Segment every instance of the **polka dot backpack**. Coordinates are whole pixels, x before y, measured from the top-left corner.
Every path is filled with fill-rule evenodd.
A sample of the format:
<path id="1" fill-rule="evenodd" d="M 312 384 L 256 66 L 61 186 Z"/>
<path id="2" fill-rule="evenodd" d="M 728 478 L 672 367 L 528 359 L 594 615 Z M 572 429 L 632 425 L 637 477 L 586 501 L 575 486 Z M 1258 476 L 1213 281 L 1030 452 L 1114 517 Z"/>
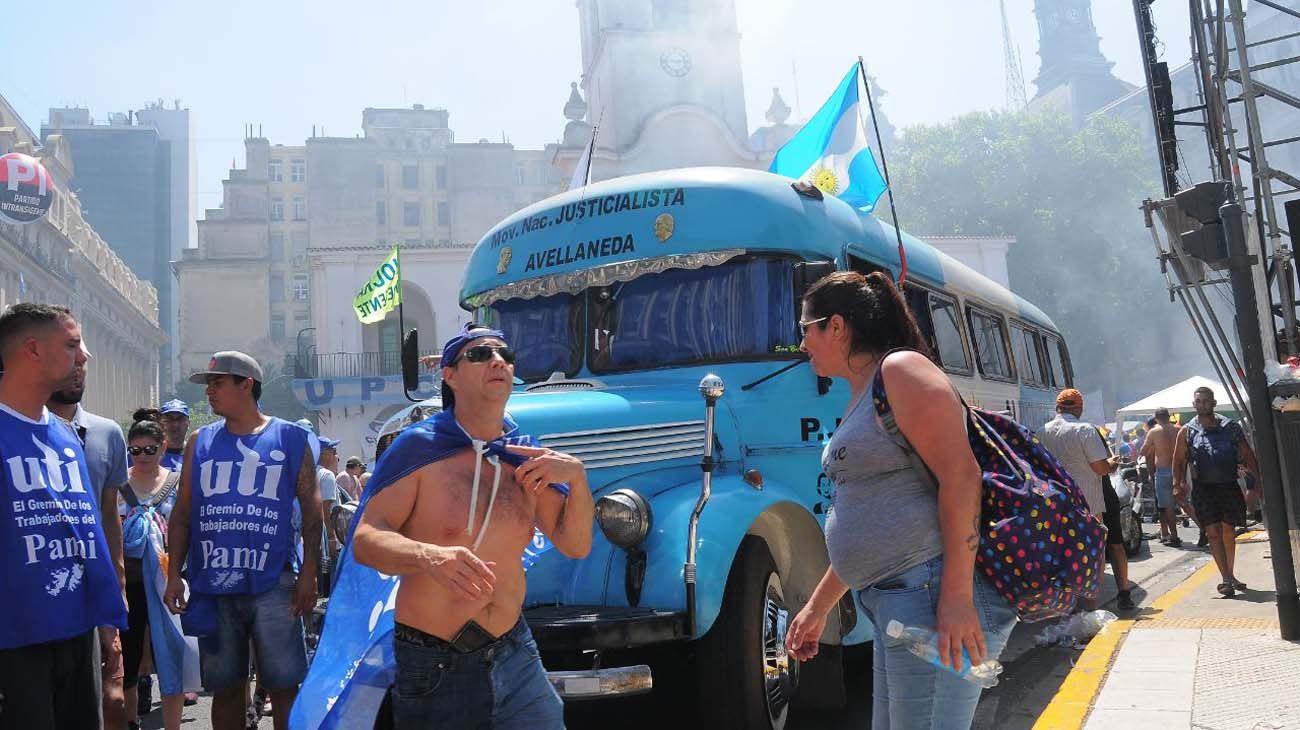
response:
<path id="1" fill-rule="evenodd" d="M 1069 615 L 1080 601 L 1096 598 L 1104 568 L 1105 530 L 1099 518 L 1089 511 L 1085 498 L 1063 467 L 1030 430 L 1007 416 L 965 405 L 969 445 L 982 471 L 981 536 L 974 568 L 1015 607 L 1022 621 L 1032 622 Z M 870 388 L 880 426 L 907 453 L 915 469 L 937 489 L 938 482 L 898 428 L 887 398 L 879 368 Z"/>

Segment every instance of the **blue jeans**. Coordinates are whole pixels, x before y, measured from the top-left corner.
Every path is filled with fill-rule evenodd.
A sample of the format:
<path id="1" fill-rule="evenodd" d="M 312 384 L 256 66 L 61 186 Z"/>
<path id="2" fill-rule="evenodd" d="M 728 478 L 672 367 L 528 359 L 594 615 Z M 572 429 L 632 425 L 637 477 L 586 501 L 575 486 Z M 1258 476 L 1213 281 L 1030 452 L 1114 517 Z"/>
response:
<path id="1" fill-rule="evenodd" d="M 873 668 L 873 730 L 969 730 L 981 692 L 979 686 L 914 656 L 903 645 L 887 646 L 883 628 L 893 619 L 910 626 L 934 629 L 943 567 L 942 556 L 936 558 L 857 592 L 856 597 L 874 625 Z M 1004 648 L 1010 633 L 1018 619 L 1014 609 L 990 584 L 976 575 L 974 579 L 974 603 L 985 637 L 988 658 L 996 659 Z"/>
<path id="2" fill-rule="evenodd" d="M 549 681 L 530 631 L 521 616 L 515 627 L 495 641 L 473 652 L 458 652 L 439 640 L 430 646 L 394 637 L 394 650 L 397 668 L 393 697 L 394 720 L 397 730 L 436 728 L 440 730 L 548 730 L 563 727 L 563 703 Z"/>
<path id="3" fill-rule="evenodd" d="M 258 685 L 270 690 L 296 689 L 305 677 L 307 666 L 303 619 L 294 615 L 293 601 L 297 577 L 292 571 L 285 571 L 280 576 L 276 586 L 261 594 L 216 595 L 217 632 L 199 639 L 201 677 L 205 690 L 215 692 L 239 686 L 249 678 L 249 643 L 251 638 L 257 658 Z"/>

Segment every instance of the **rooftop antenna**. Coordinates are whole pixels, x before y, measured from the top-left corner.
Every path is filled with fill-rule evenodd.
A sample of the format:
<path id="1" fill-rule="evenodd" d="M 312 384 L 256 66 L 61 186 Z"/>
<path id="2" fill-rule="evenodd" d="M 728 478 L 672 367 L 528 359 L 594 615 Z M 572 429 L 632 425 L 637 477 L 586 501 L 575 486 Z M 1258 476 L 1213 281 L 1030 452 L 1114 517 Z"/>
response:
<path id="1" fill-rule="evenodd" d="M 1016 112 L 1023 111 L 1027 106 L 1025 87 L 1022 68 L 1018 51 L 1012 41 L 1005 6 L 1005 0 L 999 0 L 1002 30 L 1006 93 L 1006 105 L 1009 111 Z"/>

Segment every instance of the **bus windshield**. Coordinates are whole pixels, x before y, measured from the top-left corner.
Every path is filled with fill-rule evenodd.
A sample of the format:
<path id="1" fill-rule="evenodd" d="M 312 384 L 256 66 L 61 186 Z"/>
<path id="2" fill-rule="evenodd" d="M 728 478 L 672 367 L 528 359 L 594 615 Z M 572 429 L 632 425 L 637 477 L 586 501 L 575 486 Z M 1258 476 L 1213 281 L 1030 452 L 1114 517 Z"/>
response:
<path id="1" fill-rule="evenodd" d="M 588 301 L 593 324 L 589 360 L 592 373 L 600 373 L 726 361 L 786 358 L 798 354 L 799 337 L 796 330 L 796 303 L 794 299 L 794 260 L 773 258 L 739 258 L 720 265 L 690 270 L 674 269 L 588 290 Z"/>
<path id="2" fill-rule="evenodd" d="M 527 382 L 543 380 L 556 372 L 562 372 L 569 377 L 576 375 L 581 367 L 582 342 L 580 297 L 565 293 L 527 299 L 507 299 L 492 304 L 486 313 L 487 323 L 503 331 L 517 356 L 515 376 Z"/>

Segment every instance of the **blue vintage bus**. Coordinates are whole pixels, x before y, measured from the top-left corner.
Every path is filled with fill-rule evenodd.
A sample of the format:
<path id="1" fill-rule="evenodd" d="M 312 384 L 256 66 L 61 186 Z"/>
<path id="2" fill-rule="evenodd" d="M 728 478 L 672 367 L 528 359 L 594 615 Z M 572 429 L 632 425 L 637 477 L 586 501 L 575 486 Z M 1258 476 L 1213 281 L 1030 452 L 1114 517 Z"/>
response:
<path id="1" fill-rule="evenodd" d="M 800 296 L 807 285 L 831 270 L 888 270 L 897 277 L 899 258 L 894 229 L 836 199 L 799 192 L 786 177 L 733 168 L 694 168 L 629 176 L 566 192 L 519 211 L 489 231 L 471 254 L 459 297 L 475 319 L 504 329 L 517 353 L 516 375 L 522 381 L 507 407 L 524 431 L 585 461 L 597 502 L 598 532 L 590 555 L 581 561 L 544 551 L 529 570 L 525 613 L 551 670 L 560 692 L 570 699 L 645 692 L 665 657 L 676 651 L 694 655 L 692 684 L 709 699 L 699 707 L 717 728 L 782 728 L 798 687 L 800 668 L 784 651 L 785 624 L 811 593 L 828 564 L 822 531 L 830 494 L 819 456 L 847 402 L 847 387 L 817 378 L 798 350 Z M 1055 391 L 1072 382 L 1066 344 L 1051 320 L 1032 304 L 916 238 L 903 236 L 909 266 L 905 294 L 939 362 L 971 404 L 1006 412 L 1038 428 L 1053 410 Z M 838 645 L 867 642 L 870 628 L 848 600 L 826 626 L 824 662 L 836 661 Z M 711 489 L 703 499 L 701 460 L 706 444 L 705 406 L 697 385 L 711 373 L 725 385 L 713 425 Z M 819 667 L 818 681 L 835 681 L 838 667 Z M 695 590 L 687 589 L 688 557 L 694 557 Z"/>

